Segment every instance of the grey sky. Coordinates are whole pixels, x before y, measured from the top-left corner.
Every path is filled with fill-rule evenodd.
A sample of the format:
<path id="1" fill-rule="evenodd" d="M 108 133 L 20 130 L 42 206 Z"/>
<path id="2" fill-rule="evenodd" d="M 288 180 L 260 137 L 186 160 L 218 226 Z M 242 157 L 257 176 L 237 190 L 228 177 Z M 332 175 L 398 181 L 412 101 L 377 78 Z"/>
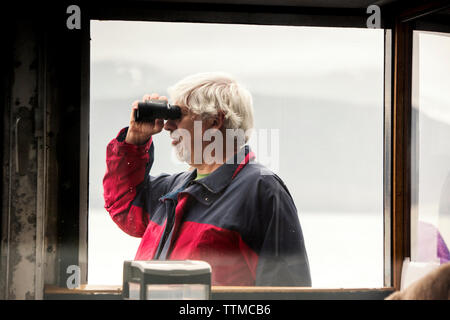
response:
<path id="1" fill-rule="evenodd" d="M 128 72 L 136 85 L 148 76 L 132 65 L 147 64 L 168 74 L 186 75 L 203 71 L 227 71 L 245 83 L 254 94 L 271 92 L 276 95 L 281 95 L 314 97 L 326 90 L 328 95 L 336 100 L 348 100 L 348 94 L 352 94 L 352 100 L 367 103 L 370 99 L 370 86 L 380 87 L 380 79 L 374 79 L 370 85 L 360 86 L 357 91 L 346 82 L 334 82 L 331 76 L 330 83 L 324 77 L 335 75 L 344 72 L 354 78 L 356 85 L 361 72 L 374 72 L 374 60 L 381 61 L 383 57 L 383 49 L 378 45 L 383 33 L 381 30 L 269 26 L 208 24 L 141 22 L 101 22 L 93 21 L 91 25 L 93 38 L 92 61 L 116 61 L 119 75 Z M 101 92 L 93 92 L 94 97 L 101 98 Z"/>
<path id="2" fill-rule="evenodd" d="M 260 129 L 280 129 L 279 174 L 289 187 L 301 210 L 345 210 L 380 211 L 382 207 L 383 77 L 383 30 L 347 28 L 326 28 L 149 22 L 91 21 L 91 134 L 91 175 L 91 203 L 101 203 L 101 176 L 104 172 L 104 147 L 128 121 L 130 104 L 147 93 L 157 92 L 165 95 L 167 87 L 184 77 L 197 72 L 220 71 L 232 74 L 253 93 L 255 112 L 255 128 Z M 168 135 L 163 133 L 155 137 L 156 153 L 153 174 L 164 172 L 174 173 L 187 168 L 167 159 L 170 149 Z"/>

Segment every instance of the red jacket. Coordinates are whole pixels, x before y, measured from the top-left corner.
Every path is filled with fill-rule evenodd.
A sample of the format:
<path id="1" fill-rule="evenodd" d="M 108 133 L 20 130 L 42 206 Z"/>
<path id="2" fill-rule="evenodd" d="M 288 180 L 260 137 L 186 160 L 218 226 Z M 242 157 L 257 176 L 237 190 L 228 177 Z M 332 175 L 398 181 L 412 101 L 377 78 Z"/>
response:
<path id="1" fill-rule="evenodd" d="M 311 281 L 308 260 L 296 209 L 290 194 L 280 178 L 261 165 L 253 162 L 254 156 L 247 146 L 237 153 L 233 164 L 224 164 L 206 177 L 195 181 L 196 170 L 170 175 L 164 174 L 154 177 L 149 174 L 153 161 L 154 146 L 151 139 L 143 146 L 127 144 L 124 140 L 128 128 L 124 128 L 107 146 L 107 170 L 103 181 L 104 189 L 105 207 L 117 225 L 129 235 L 142 238 L 135 260 L 166 259 L 182 260 L 186 259 L 207 261 L 212 267 L 212 285 L 226 285 L 311 286 Z"/>

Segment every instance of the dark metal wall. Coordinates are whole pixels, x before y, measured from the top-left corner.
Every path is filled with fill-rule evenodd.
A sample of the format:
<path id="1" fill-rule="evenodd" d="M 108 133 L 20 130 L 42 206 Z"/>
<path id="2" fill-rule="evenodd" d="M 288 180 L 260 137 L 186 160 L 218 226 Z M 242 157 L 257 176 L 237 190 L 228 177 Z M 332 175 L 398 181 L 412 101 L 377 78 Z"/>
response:
<path id="1" fill-rule="evenodd" d="M 11 44 L 13 57 L 12 66 L 12 77 L 8 79 L 9 95 L 5 102 L 4 115 L 3 157 L 2 162 L 3 171 L 2 246 L 2 286 L 5 288 L 3 292 L 5 298 L 27 299 L 34 298 L 36 284 L 40 281 L 38 273 L 37 263 L 41 263 L 42 257 L 36 244 L 39 237 L 36 229 L 40 227 L 37 215 L 38 197 L 37 197 L 38 169 L 41 165 L 42 155 L 39 149 L 42 145 L 42 112 L 39 108 L 38 101 L 38 41 L 36 31 L 32 23 L 25 21 L 19 25 L 13 26 L 12 30 L 15 35 Z"/>
<path id="2" fill-rule="evenodd" d="M 66 270 L 69 265 L 79 265 L 86 262 L 86 258 L 80 259 L 80 194 L 87 191 L 87 187 L 80 188 L 80 180 L 85 178 L 80 173 L 80 162 L 88 157 L 87 150 L 81 150 L 81 127 L 87 134 L 88 124 L 81 120 L 81 97 L 89 93 L 82 93 L 81 77 L 87 76 L 83 83 L 89 82 L 88 74 L 82 72 L 81 44 L 82 32 L 78 30 L 69 30 L 66 26 L 67 13 L 64 3 L 56 6 L 34 5 L 23 3 L 24 7 L 14 7 L 7 12 L 2 12 L 3 51 L 8 53 L 8 59 L 2 61 L 2 111 L 3 115 L 2 130 L 2 193 L 0 283 L 0 299 L 42 299 L 44 283 L 64 285 L 67 278 Z"/>

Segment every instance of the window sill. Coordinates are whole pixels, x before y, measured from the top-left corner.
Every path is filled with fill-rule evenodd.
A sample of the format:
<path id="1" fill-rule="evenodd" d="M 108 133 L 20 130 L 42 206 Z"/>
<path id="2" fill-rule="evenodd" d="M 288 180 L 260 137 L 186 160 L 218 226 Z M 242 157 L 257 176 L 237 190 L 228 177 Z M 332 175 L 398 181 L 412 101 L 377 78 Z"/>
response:
<path id="1" fill-rule="evenodd" d="M 394 288 L 387 287 L 383 288 L 362 288 L 340 289 L 320 289 L 301 287 L 251 287 L 229 286 L 212 286 L 212 300 L 238 300 L 253 299 L 257 300 L 286 299 L 300 300 L 304 299 L 311 300 L 331 299 L 340 300 L 348 299 L 353 300 L 382 300 L 395 291 Z M 122 299 L 122 285 L 81 285 L 79 288 L 73 289 L 64 288 L 51 285 L 46 285 L 44 291 L 44 298 L 47 300 L 54 300 L 79 299 L 83 300 L 112 299 Z"/>

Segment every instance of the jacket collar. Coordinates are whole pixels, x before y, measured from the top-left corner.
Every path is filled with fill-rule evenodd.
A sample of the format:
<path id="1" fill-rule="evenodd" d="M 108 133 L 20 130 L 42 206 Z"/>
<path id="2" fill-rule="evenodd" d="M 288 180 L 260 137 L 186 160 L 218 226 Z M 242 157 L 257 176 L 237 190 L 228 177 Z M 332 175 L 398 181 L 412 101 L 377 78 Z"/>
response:
<path id="1" fill-rule="evenodd" d="M 201 180 L 196 180 L 195 183 L 199 184 L 206 188 L 209 191 L 216 194 L 221 192 L 222 190 L 230 184 L 232 180 L 245 165 L 249 162 L 255 158 L 253 153 L 248 145 L 245 145 L 235 154 L 232 161 L 228 161 L 222 165 L 209 175 Z"/>
<path id="2" fill-rule="evenodd" d="M 178 183 L 172 188 L 170 192 L 164 195 L 159 200 L 163 201 L 167 199 L 177 200 L 178 193 L 182 191 L 193 182 L 196 176 L 196 169 L 190 172 L 186 172 L 182 175 L 185 175 L 185 177 L 181 179 L 179 183 Z"/>
<path id="3" fill-rule="evenodd" d="M 194 180 L 197 175 L 197 169 L 183 174 L 184 176 L 171 190 L 171 191 L 160 198 L 161 202 L 167 199 L 177 200 L 178 192 L 185 191 L 195 196 L 200 201 L 209 204 L 218 196 L 220 192 L 230 184 L 232 180 L 246 164 L 256 158 L 248 145 L 246 145 L 239 150 L 234 156 L 232 161 L 228 161 L 222 165 L 209 175 L 201 180 Z M 202 186 L 204 190 L 199 190 L 197 186 Z"/>
<path id="4" fill-rule="evenodd" d="M 185 191 L 191 194 L 206 204 L 210 204 L 219 194 L 224 189 L 229 185 L 234 178 L 244 166 L 255 158 L 254 154 L 250 149 L 250 147 L 246 145 L 239 150 L 234 156 L 232 162 L 228 161 L 215 170 L 208 176 L 200 180 L 194 180 L 197 175 L 197 169 L 183 173 L 184 177 L 173 187 L 171 191 L 160 198 L 160 202 L 168 199 L 177 200 L 179 192 Z M 199 186 L 204 187 L 199 190 Z"/>

